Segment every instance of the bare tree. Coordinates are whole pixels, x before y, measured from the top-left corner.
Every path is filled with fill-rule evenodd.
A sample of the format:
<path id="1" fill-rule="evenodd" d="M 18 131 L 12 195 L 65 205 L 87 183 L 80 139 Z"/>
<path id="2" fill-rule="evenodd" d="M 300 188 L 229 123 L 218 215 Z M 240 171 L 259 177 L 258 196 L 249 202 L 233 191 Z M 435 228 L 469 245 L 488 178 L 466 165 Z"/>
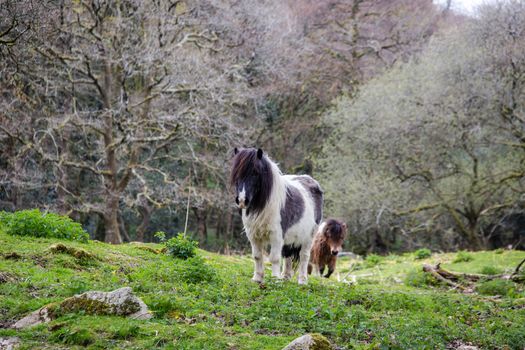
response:
<path id="1" fill-rule="evenodd" d="M 478 249 L 487 247 L 491 233 L 490 227 L 504 215 L 504 210 L 515 206 L 522 194 L 523 164 L 522 146 L 523 124 L 521 107 L 525 98 L 523 94 L 524 34 L 523 2 L 517 1 L 487 7 L 479 18 L 439 33 L 420 57 L 396 67 L 363 87 L 354 102 L 343 97 L 325 119 L 335 133 L 324 148 L 325 159 L 317 163 L 326 180 L 324 184 L 332 211 L 340 215 L 360 212 L 365 230 L 374 230 L 384 219 L 383 233 L 394 232 L 402 241 L 433 242 L 446 248 L 462 246 Z"/>
<path id="2" fill-rule="evenodd" d="M 160 207 L 178 203 L 186 198 L 185 189 L 191 185 L 188 181 L 188 169 L 197 167 L 220 179 L 224 162 L 210 156 L 212 151 L 223 152 L 235 134 L 229 113 L 235 112 L 235 102 L 240 99 L 243 82 L 238 72 L 244 67 L 233 61 L 214 66 L 218 55 L 228 58 L 222 51 L 225 40 L 214 29 L 222 24 L 207 22 L 211 4 L 202 1 L 190 8 L 185 2 L 155 1 L 147 4 L 134 1 L 118 2 L 65 2 L 49 9 L 56 21 L 48 37 L 35 38 L 29 45 L 37 54 L 32 58 L 37 65 L 31 69 L 33 91 L 25 96 L 41 98 L 34 111 L 38 116 L 23 133 L 15 115 L 5 114 L 1 129 L 6 136 L 19 144 L 13 163 L 30 161 L 51 169 L 46 175 L 49 187 L 55 189 L 60 209 L 65 212 L 98 213 L 104 220 L 106 242 L 120 243 L 119 213 L 122 206 L 135 206 L 139 208 Z M 148 210 L 144 210 L 143 225 L 147 222 Z M 34 174 L 24 174 L 34 182 Z M 200 151 L 203 146 L 209 153 Z M 206 153 L 210 159 L 201 158 Z"/>

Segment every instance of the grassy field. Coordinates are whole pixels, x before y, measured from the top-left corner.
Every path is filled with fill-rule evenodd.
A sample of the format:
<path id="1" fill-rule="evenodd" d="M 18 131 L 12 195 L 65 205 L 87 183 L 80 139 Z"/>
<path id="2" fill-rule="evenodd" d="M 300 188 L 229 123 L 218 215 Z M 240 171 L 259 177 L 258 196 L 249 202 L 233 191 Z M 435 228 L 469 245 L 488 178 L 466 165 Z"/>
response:
<path id="1" fill-rule="evenodd" d="M 322 333 L 340 349 L 446 349 L 469 343 L 485 349 L 523 349 L 525 345 L 525 306 L 523 286 L 512 283 L 497 283 L 474 294 L 462 294 L 439 285 L 420 272 L 422 263 L 442 262 L 448 270 L 479 273 L 496 273 L 510 271 L 525 256 L 525 252 L 501 251 L 460 254 L 458 259 L 471 261 L 455 262 L 459 254 L 435 254 L 426 259 L 416 259 L 413 254 L 383 257 L 373 256 L 365 260 L 341 259 L 337 272 L 331 279 L 311 278 L 308 286 L 300 286 L 293 282 L 279 282 L 266 277 L 264 285 L 251 283 L 252 263 L 250 257 L 226 256 L 200 251 L 198 257 L 185 261 L 149 251 L 132 244 L 113 246 L 93 241 L 86 243 L 10 236 L 0 232 L 0 332 L 0 337 L 17 335 L 22 341 L 21 349 L 65 349 L 75 348 L 106 349 L 280 349 L 296 337 L 308 332 Z M 154 313 L 155 317 L 145 322 L 120 317 L 67 314 L 47 324 L 21 331 L 5 328 L 16 320 L 46 304 L 89 290 L 109 291 L 129 285 Z M 48 247 L 58 242 L 93 253 L 93 257 L 76 258 L 68 254 L 51 252 Z M 337 281 L 345 278 L 357 282 L 352 284 Z M 154 249 L 161 245 L 147 244 Z M 497 298 L 490 294 L 503 294 Z"/>

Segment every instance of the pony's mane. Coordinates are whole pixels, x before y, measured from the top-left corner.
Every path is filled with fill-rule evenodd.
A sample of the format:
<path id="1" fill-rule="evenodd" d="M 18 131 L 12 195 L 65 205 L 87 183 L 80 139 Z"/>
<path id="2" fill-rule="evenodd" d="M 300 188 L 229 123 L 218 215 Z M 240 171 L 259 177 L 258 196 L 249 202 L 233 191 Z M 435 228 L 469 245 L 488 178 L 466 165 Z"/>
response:
<path id="1" fill-rule="evenodd" d="M 274 173 L 273 175 L 271 161 L 264 154 L 260 160 L 257 156 L 257 150 L 253 148 L 249 148 L 245 149 L 241 149 L 234 155 L 231 174 L 230 175 L 230 186 L 235 187 L 238 182 L 245 178 L 254 174 L 259 174 L 260 181 L 257 192 L 250 202 L 247 213 L 260 213 L 266 205 L 272 192 Z"/>

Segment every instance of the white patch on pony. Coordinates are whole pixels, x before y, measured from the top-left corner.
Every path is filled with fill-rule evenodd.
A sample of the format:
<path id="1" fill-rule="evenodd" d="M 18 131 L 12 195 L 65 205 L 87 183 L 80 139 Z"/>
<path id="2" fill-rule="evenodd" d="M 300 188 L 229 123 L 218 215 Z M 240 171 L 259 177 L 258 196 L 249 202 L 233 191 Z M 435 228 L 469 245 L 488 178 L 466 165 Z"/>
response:
<path id="1" fill-rule="evenodd" d="M 242 189 L 239 193 L 238 197 L 239 203 L 239 207 L 242 209 L 244 209 L 246 205 L 245 203 L 246 199 L 246 195 L 245 186 L 243 185 Z"/>
<path id="2" fill-rule="evenodd" d="M 326 221 L 323 221 L 319 226 L 317 232 L 319 234 L 321 234 L 323 231 L 326 225 Z"/>

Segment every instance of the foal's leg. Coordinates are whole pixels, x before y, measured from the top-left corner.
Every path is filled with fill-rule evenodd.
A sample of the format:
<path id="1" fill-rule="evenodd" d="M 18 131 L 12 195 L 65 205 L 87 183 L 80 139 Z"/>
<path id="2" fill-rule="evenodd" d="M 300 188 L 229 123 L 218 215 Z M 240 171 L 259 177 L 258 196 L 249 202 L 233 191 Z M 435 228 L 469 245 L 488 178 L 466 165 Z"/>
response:
<path id="1" fill-rule="evenodd" d="M 259 242 L 254 240 L 250 240 L 250 241 L 252 248 L 252 254 L 254 259 L 255 267 L 254 274 L 252 280 L 259 283 L 263 282 L 264 275 L 263 256 L 263 245 Z"/>
<path id="2" fill-rule="evenodd" d="M 325 264 L 323 263 L 324 264 L 320 264 L 319 267 L 319 276 L 322 276 L 324 272 L 325 268 Z"/>
<path id="3" fill-rule="evenodd" d="M 270 243 L 271 247 L 269 258 L 272 266 L 272 277 L 282 278 L 281 275 L 280 261 L 282 252 L 283 245 L 283 241 L 279 234 L 273 234 L 270 239 Z"/>
<path id="4" fill-rule="evenodd" d="M 324 275 L 324 277 L 329 278 L 331 274 L 335 271 L 336 261 L 336 257 L 331 257 L 331 258 L 328 264 L 328 271 L 326 275 Z"/>

